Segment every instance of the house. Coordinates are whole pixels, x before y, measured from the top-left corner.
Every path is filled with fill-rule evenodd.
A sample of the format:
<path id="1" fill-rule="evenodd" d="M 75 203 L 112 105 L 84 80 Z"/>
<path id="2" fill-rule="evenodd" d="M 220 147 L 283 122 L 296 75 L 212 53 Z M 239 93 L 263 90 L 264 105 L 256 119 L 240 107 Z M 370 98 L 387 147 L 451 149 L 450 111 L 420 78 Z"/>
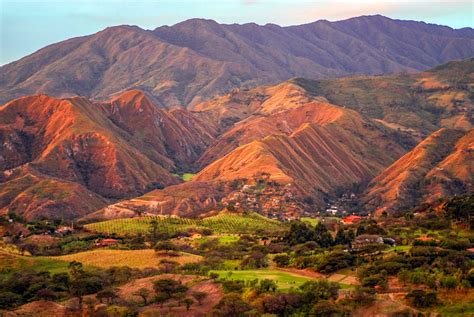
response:
<path id="1" fill-rule="evenodd" d="M 354 215 L 350 215 L 342 219 L 343 223 L 348 225 L 352 224 L 356 224 L 360 222 L 363 218 L 364 217 Z"/>
<path id="2" fill-rule="evenodd" d="M 98 247 L 102 247 L 111 246 L 119 244 L 120 241 L 115 239 L 109 238 L 105 239 L 97 239 L 95 242 L 95 246 Z"/>
<path id="3" fill-rule="evenodd" d="M 74 227 L 70 226 L 61 226 L 55 230 L 55 233 L 62 236 L 70 233 L 74 232 Z"/>
<path id="4" fill-rule="evenodd" d="M 360 249 L 368 245 L 380 244 L 384 244 L 384 241 L 382 237 L 378 235 L 374 235 L 364 234 L 363 235 L 357 236 L 352 243 L 352 248 L 355 250 Z"/>

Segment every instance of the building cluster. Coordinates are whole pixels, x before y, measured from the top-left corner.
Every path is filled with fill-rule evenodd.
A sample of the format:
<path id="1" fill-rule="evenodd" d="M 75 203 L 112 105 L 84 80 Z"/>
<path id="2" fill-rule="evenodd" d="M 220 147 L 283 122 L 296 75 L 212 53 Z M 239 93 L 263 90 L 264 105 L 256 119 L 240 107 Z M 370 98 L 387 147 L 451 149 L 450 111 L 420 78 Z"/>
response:
<path id="1" fill-rule="evenodd" d="M 290 220 L 298 219 L 301 214 L 304 210 L 304 206 L 297 198 L 297 191 L 293 184 L 289 184 L 283 185 L 275 183 L 260 182 L 255 184 L 245 184 L 240 188 L 232 192 L 223 199 L 222 203 L 227 206 L 232 206 L 246 210 L 253 210 L 262 214 L 268 217 L 287 221 Z"/>

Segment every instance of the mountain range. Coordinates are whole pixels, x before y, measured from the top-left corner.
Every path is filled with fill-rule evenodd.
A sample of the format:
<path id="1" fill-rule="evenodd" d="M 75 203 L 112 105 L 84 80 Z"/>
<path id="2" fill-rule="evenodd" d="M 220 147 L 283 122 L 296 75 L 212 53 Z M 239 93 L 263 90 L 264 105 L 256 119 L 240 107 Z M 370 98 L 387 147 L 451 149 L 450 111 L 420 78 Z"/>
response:
<path id="1" fill-rule="evenodd" d="M 296 77 L 315 79 L 362 74 L 371 75 L 424 70 L 445 62 L 472 57 L 474 50 L 474 32 L 472 28 L 457 29 L 420 22 L 394 20 L 378 15 L 357 17 L 342 21 L 332 22 L 323 20 L 303 25 L 283 27 L 272 24 L 220 24 L 211 20 L 193 19 L 171 26 L 162 26 L 150 31 L 134 26 L 123 26 L 111 27 L 92 35 L 74 38 L 48 46 L 15 62 L 0 67 L 0 103 L 27 95 L 43 93 L 59 98 L 80 96 L 96 100 L 107 100 L 112 96 L 131 89 L 138 89 L 146 93 L 157 106 L 167 108 L 188 108 L 217 95 L 228 93 L 234 88 L 255 87 L 264 84 L 274 84 Z"/>
<path id="2" fill-rule="evenodd" d="M 131 216 L 144 213 L 199 217 L 212 214 L 230 206 L 269 215 L 286 213 L 290 217 L 326 208 L 343 193 L 357 195 L 357 208 L 377 214 L 404 211 L 418 204 L 473 191 L 474 59 L 470 58 L 474 53 L 474 31 L 469 28 L 457 30 L 418 22 L 392 20 L 381 16 L 367 16 L 336 22 L 320 21 L 302 26 L 282 27 L 274 25 L 224 25 L 208 20 L 195 19 L 149 31 L 129 26 L 112 27 L 93 35 L 72 39 L 49 46 L 16 62 L 0 67 L 0 99 L 7 102 L 0 107 L 0 214 L 12 212 L 29 219 L 48 218 L 92 220 Z M 180 175 L 194 173 L 192 180 L 184 182 Z"/>
<path id="3" fill-rule="evenodd" d="M 417 204 L 456 194 L 471 192 L 473 188 L 473 82 L 474 59 L 451 63 L 420 73 L 318 80 L 295 79 L 272 86 L 261 86 L 250 89 L 235 89 L 229 94 L 216 97 L 195 106 L 190 110 L 180 109 L 164 110 L 139 90 L 131 90 L 101 102 L 94 102 L 82 97 L 58 99 L 43 94 L 16 99 L 0 107 L 0 165 L 2 170 L 0 188 L 0 207 L 2 212 L 16 212 L 30 219 L 41 217 L 88 220 L 130 216 L 145 212 L 186 216 L 200 216 L 210 214 L 230 205 L 267 214 L 283 212 L 281 206 L 292 216 L 307 210 L 319 210 L 342 192 L 356 191 L 360 196 L 361 208 L 378 214 L 406 209 Z M 200 171 L 191 181 L 183 182 L 176 174 Z"/>

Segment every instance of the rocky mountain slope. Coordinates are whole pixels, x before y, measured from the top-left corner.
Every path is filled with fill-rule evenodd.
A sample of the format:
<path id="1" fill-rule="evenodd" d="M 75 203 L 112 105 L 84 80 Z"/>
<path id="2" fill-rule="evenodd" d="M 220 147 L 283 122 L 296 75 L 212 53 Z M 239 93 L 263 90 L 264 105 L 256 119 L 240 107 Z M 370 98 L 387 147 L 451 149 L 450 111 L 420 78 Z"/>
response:
<path id="1" fill-rule="evenodd" d="M 194 105 L 217 94 L 224 94 L 237 87 L 252 87 L 263 84 L 274 84 L 293 77 L 320 78 L 359 74 L 385 74 L 403 71 L 423 70 L 447 61 L 472 57 L 474 50 L 474 31 L 470 28 L 456 30 L 446 27 L 419 22 L 394 20 L 381 16 L 363 16 L 338 22 L 320 21 L 303 25 L 286 27 L 269 24 L 263 26 L 254 24 L 232 25 L 219 24 L 211 20 L 192 19 L 172 26 L 165 26 L 152 30 L 144 30 L 134 26 L 120 26 L 108 28 L 95 34 L 71 39 L 48 46 L 28 56 L 0 68 L 0 102 L 6 102 L 24 95 L 43 93 L 58 97 L 83 96 L 90 98 L 106 99 L 110 96 L 134 88 L 147 92 L 159 106 L 171 108 Z"/>
<path id="2" fill-rule="evenodd" d="M 215 211 L 229 204 L 269 213 L 280 213 L 281 206 L 293 213 L 321 208 L 342 191 L 361 186 L 374 178 L 374 187 L 384 187 L 383 177 L 378 181 L 377 176 L 434 131 L 447 127 L 451 138 L 473 127 L 473 59 L 446 64 L 422 73 L 320 80 L 295 79 L 272 86 L 261 86 L 250 89 L 234 89 L 231 93 L 213 98 L 192 107 L 191 111 L 182 109 L 165 110 L 139 90 L 130 90 L 103 102 L 92 102 L 82 97 L 58 99 L 42 95 L 19 98 L 0 107 L 0 169 L 0 193 L 1 211 L 22 210 L 30 218 L 36 215 L 61 213 L 57 207 L 66 201 L 75 208 L 68 209 L 62 217 L 80 217 L 111 203 L 109 207 L 93 214 L 94 218 L 129 215 L 139 212 L 196 216 Z M 367 197 L 367 206 L 390 207 L 390 197 L 377 198 L 382 191 L 376 190 Z M 192 181 L 184 183 L 172 173 L 199 172 Z M 460 191 L 439 186 L 434 189 L 441 196 Z M 460 159 L 458 170 L 468 174 L 470 161 Z M 116 199 L 132 197 L 150 191 L 143 196 L 115 203 Z M 89 195 L 93 208 L 83 205 L 85 195 Z M 416 173 L 410 178 L 417 182 L 424 173 Z M 422 166 L 426 163 L 414 160 L 412 164 Z M 466 178 L 456 176 L 467 186 Z M 66 196 L 63 187 L 74 194 Z"/>
<path id="3" fill-rule="evenodd" d="M 267 116 L 253 116 L 236 125 L 215 142 L 201 158 L 208 158 L 210 163 L 189 182 L 164 189 L 151 192 L 142 197 L 117 203 L 91 215 L 88 219 L 101 219 L 112 217 L 132 216 L 143 211 L 157 214 L 190 215 L 196 216 L 215 211 L 227 205 L 235 205 L 265 213 L 278 213 L 283 205 L 285 211 L 297 214 L 307 208 L 320 208 L 325 205 L 325 199 L 333 194 L 337 189 L 351 186 L 371 179 L 408 150 L 398 143 L 392 131 L 384 125 L 363 117 L 354 111 L 323 102 L 312 102 Z"/>
<path id="4" fill-rule="evenodd" d="M 16 196 L 15 200 L 3 199 L 3 211 L 12 208 L 32 217 L 27 208 L 13 208 L 20 200 L 25 206 L 33 203 L 37 196 L 17 193 L 19 191 L 38 192 L 47 199 L 42 208 L 36 208 L 38 215 L 60 213 L 59 217 L 67 218 L 91 212 L 93 208 L 102 206 L 106 199 L 116 199 L 133 196 L 155 188 L 161 188 L 180 182 L 179 178 L 171 173 L 191 164 L 213 140 L 212 132 L 205 124 L 185 110 L 163 111 L 149 101 L 140 91 L 130 91 L 106 103 L 95 104 L 84 98 L 57 99 L 44 95 L 26 97 L 15 100 L 0 107 L 0 169 L 2 173 L 0 190 L 5 198 Z M 54 200 L 61 200 L 63 193 L 70 192 L 69 199 L 77 201 L 64 210 Z M 90 205 L 84 209 L 87 200 L 80 199 L 86 195 L 92 196 Z M 68 209 L 76 209 L 77 204 L 79 210 L 69 213 Z"/>
<path id="5" fill-rule="evenodd" d="M 467 131 L 448 129 L 441 129 L 432 134 L 411 151 L 402 157 L 371 181 L 368 188 L 364 199 L 366 207 L 380 215 L 384 211 L 389 212 L 407 209 L 424 202 L 431 203 L 440 198 L 474 192 L 474 128 Z"/>

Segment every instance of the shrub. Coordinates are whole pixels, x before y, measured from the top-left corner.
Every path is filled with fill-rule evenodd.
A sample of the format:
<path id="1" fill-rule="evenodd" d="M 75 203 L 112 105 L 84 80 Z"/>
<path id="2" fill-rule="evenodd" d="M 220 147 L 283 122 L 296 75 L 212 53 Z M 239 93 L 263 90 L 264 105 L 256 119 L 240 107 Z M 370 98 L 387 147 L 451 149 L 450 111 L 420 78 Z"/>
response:
<path id="1" fill-rule="evenodd" d="M 436 305 L 438 302 L 437 293 L 433 292 L 426 292 L 423 290 L 414 290 L 407 294 L 405 298 L 414 306 L 420 308 L 427 308 Z"/>
<path id="2" fill-rule="evenodd" d="M 276 255 L 273 260 L 277 265 L 281 267 L 285 267 L 289 265 L 290 261 L 290 257 L 286 254 L 282 254 L 280 255 Z"/>

